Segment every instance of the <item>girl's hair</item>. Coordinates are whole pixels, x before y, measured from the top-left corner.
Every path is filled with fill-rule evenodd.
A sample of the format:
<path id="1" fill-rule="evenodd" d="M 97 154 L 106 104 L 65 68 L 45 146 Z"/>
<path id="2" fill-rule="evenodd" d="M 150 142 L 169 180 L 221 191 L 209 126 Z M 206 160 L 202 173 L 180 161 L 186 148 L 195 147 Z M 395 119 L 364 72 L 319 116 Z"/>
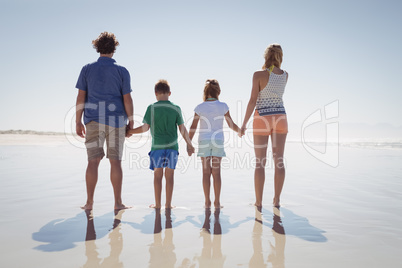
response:
<path id="1" fill-rule="evenodd" d="M 264 70 L 272 66 L 273 65 L 278 68 L 280 68 L 282 62 L 283 56 L 283 52 L 281 46 L 278 44 L 270 44 L 266 49 L 264 53 L 264 57 L 265 61 L 264 65 L 262 67 Z"/>
<path id="2" fill-rule="evenodd" d="M 213 98 L 214 98 L 218 99 L 219 96 L 221 91 L 220 88 L 218 81 L 215 79 L 208 79 L 206 82 L 204 89 L 203 100 L 206 101 L 209 95 L 210 96 Z"/>
<path id="3" fill-rule="evenodd" d="M 108 32 L 104 32 L 99 35 L 97 39 L 92 41 L 93 46 L 97 51 L 99 53 L 103 54 L 107 54 L 114 53 L 116 49 L 116 48 L 119 44 L 114 34 Z"/>

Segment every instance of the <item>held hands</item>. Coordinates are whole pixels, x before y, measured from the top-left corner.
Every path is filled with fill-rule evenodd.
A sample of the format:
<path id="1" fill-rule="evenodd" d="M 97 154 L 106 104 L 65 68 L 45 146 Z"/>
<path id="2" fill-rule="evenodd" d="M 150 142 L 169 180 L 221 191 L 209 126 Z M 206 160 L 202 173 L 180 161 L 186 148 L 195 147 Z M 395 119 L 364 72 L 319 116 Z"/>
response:
<path id="1" fill-rule="evenodd" d="M 126 127 L 126 138 L 128 138 L 132 136 L 133 135 L 129 133 L 129 130 L 133 129 L 134 125 L 134 122 L 133 121 L 129 121 L 129 122 Z"/>
<path id="2" fill-rule="evenodd" d="M 191 156 L 195 151 L 195 149 L 191 144 L 187 144 L 187 150 L 188 156 Z"/>
<path id="3" fill-rule="evenodd" d="M 245 135 L 245 132 L 247 128 L 244 126 L 242 126 L 238 133 L 238 135 L 240 138 Z"/>
<path id="4" fill-rule="evenodd" d="M 85 126 L 81 123 L 83 122 L 80 122 L 76 123 L 76 134 L 81 137 L 84 138 L 86 133 L 85 128 Z"/>

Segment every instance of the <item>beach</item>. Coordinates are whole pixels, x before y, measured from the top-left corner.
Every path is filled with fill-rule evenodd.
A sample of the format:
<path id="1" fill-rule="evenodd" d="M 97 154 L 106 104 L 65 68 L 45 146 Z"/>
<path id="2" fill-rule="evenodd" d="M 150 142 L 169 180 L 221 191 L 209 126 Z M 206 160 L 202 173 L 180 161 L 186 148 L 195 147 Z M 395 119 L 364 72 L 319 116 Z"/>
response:
<path id="1" fill-rule="evenodd" d="M 115 213 L 113 209 L 113 193 L 109 178 L 110 169 L 106 158 L 101 162 L 93 212 L 87 213 L 80 208 L 86 201 L 85 182 L 86 152 L 80 139 L 73 136 L 25 134 L 0 134 L 0 199 L 1 267 L 268 267 L 399 267 L 402 262 L 402 150 L 399 146 L 365 146 L 360 143 L 349 143 L 337 149 L 339 162 L 332 166 L 311 155 L 299 141 L 286 143 L 286 178 L 279 209 L 272 207 L 273 189 L 273 164 L 268 161 L 262 212 L 254 208 L 253 161 L 253 149 L 247 141 L 230 137 L 226 152 L 227 156 L 222 163 L 222 185 L 221 202 L 224 208 L 217 210 L 205 210 L 201 179 L 201 162 L 196 156 L 187 157 L 184 142 L 180 141 L 180 158 L 176 171 L 172 210 L 147 208 L 154 202 L 152 171 L 148 169 L 149 135 L 127 139 L 123 162 L 123 202 L 134 207 Z M 330 145 L 316 144 L 315 148 L 323 152 L 331 150 Z"/>

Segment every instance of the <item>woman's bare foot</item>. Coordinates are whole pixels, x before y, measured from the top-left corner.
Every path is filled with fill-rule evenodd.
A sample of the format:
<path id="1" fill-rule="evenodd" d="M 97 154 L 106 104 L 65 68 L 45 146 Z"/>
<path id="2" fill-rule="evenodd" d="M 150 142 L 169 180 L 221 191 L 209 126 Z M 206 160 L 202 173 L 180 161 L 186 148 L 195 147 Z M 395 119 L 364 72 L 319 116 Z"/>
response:
<path id="1" fill-rule="evenodd" d="M 211 201 L 206 201 L 204 207 L 205 208 L 211 208 Z"/>
<path id="2" fill-rule="evenodd" d="M 279 198 L 276 199 L 275 197 L 273 200 L 273 206 L 277 208 L 281 207 L 280 206 L 280 202 Z"/>
<path id="3" fill-rule="evenodd" d="M 119 204 L 121 205 L 115 205 L 114 209 L 117 210 L 129 209 L 133 207 L 131 206 L 126 206 L 123 204 Z"/>
<path id="4" fill-rule="evenodd" d="M 81 209 L 88 210 L 92 210 L 93 208 L 93 203 L 86 203 L 85 205 L 80 207 Z"/>
<path id="5" fill-rule="evenodd" d="M 159 209 L 162 207 L 160 205 L 158 206 L 154 204 L 149 205 L 149 208 Z"/>
<path id="6" fill-rule="evenodd" d="M 165 205 L 165 209 L 173 209 L 177 207 L 175 206 L 169 205 Z"/>

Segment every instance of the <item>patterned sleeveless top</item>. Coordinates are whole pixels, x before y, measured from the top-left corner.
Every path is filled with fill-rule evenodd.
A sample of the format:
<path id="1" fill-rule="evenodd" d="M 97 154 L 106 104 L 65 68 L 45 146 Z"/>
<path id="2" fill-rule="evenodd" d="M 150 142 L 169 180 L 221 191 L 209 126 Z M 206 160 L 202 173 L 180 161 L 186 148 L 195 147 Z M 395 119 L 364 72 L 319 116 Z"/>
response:
<path id="1" fill-rule="evenodd" d="M 256 109 L 260 116 L 278 114 L 286 114 L 282 99 L 287 81 L 287 75 L 286 71 L 279 75 L 274 73 L 269 69 L 267 69 L 270 73 L 269 81 L 264 89 L 260 91 L 258 97 L 257 96 Z"/>

